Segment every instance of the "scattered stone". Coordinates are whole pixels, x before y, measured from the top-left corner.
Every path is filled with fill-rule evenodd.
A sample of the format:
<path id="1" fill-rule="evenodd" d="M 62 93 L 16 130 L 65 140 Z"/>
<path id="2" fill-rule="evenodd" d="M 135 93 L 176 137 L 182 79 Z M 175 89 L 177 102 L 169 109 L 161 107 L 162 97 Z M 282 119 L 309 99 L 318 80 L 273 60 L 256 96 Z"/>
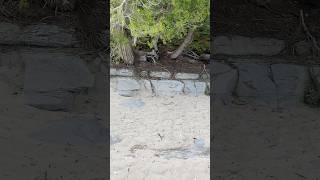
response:
<path id="1" fill-rule="evenodd" d="M 136 80 L 127 78 L 125 79 L 119 79 L 118 81 L 117 88 L 119 95 L 123 96 L 130 97 L 134 96 L 139 89 L 140 89 L 140 85 Z"/>
<path id="2" fill-rule="evenodd" d="M 203 139 L 199 138 L 201 139 L 195 139 L 194 144 L 189 147 L 172 148 L 172 149 L 159 150 L 155 155 L 166 159 L 170 159 L 174 158 L 179 159 L 188 159 L 198 157 L 208 157 L 210 153 L 210 149 L 206 147 L 205 148 L 205 143 Z"/>
<path id="3" fill-rule="evenodd" d="M 145 104 L 142 100 L 138 99 L 128 99 L 130 100 L 125 100 L 125 101 L 120 103 L 120 105 L 128 108 L 139 108 L 144 106 Z"/>
<path id="4" fill-rule="evenodd" d="M 173 96 L 179 94 L 181 94 L 183 91 L 184 85 L 182 82 L 174 80 L 151 80 L 151 83 L 154 88 L 155 93 L 156 95 L 165 96 Z"/>
<path id="5" fill-rule="evenodd" d="M 209 61 L 210 60 L 210 56 L 212 55 L 208 54 L 201 54 L 199 58 L 200 59 Z"/>
<path id="6" fill-rule="evenodd" d="M 110 68 L 110 76 L 117 76 L 117 69 L 113 68 Z"/>
<path id="7" fill-rule="evenodd" d="M 115 136 L 114 136 L 110 134 L 110 145 L 113 145 L 118 143 L 122 141 L 121 140 L 119 137 Z"/>
<path id="8" fill-rule="evenodd" d="M 41 109 L 52 111 L 71 111 L 72 109 L 73 104 L 74 100 L 74 94 L 70 92 L 64 91 L 58 91 L 40 92 L 36 92 L 32 91 L 30 92 L 26 92 L 26 103 L 31 106 Z"/>
<path id="9" fill-rule="evenodd" d="M 187 73 L 177 73 L 175 76 L 176 79 L 199 79 L 199 74 Z"/>
<path id="10" fill-rule="evenodd" d="M 110 75 L 113 76 L 119 76 L 130 77 L 134 76 L 134 71 L 132 69 L 128 69 L 122 68 L 123 69 L 110 68 Z"/>
<path id="11" fill-rule="evenodd" d="M 131 69 L 118 69 L 117 71 L 117 75 L 120 76 L 130 76 L 130 77 L 134 75 L 134 71 Z"/>
<path id="12" fill-rule="evenodd" d="M 263 55 L 270 56 L 279 54 L 285 47 L 285 42 L 282 40 L 273 39 L 269 38 L 252 38 L 240 36 L 234 36 L 230 37 L 224 36 L 219 36 L 214 38 L 213 46 L 214 48 L 214 54 L 238 55 Z"/>
<path id="13" fill-rule="evenodd" d="M 199 138 L 195 138 L 193 147 L 191 147 L 197 150 L 200 150 L 204 148 L 205 144 L 205 143 L 204 139 L 200 138 L 198 139 Z"/>
<path id="14" fill-rule="evenodd" d="M 169 79 L 171 77 L 171 73 L 167 72 L 152 72 L 152 71 L 149 73 L 150 77 L 157 78 Z"/>

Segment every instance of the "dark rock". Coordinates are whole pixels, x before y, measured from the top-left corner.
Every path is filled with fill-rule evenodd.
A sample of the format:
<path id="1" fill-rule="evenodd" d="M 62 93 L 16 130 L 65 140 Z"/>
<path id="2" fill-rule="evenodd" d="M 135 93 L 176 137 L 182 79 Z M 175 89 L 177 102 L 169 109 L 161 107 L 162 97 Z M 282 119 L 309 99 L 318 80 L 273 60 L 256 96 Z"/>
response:
<path id="1" fill-rule="evenodd" d="M 213 67 L 213 89 L 214 103 L 220 103 L 227 104 L 231 103 L 232 98 L 232 94 L 235 89 L 237 83 L 238 75 L 237 70 L 232 68 L 228 65 L 222 63 L 214 62 Z"/>
<path id="2" fill-rule="evenodd" d="M 277 99 L 276 86 L 272 79 L 272 75 L 270 69 L 270 64 L 236 64 L 239 72 L 239 80 L 236 92 L 238 97 L 244 99 L 245 101 L 259 105 L 266 105 L 277 106 Z"/>
<path id="3" fill-rule="evenodd" d="M 83 61 L 79 57 L 67 54 L 61 53 L 50 53 L 46 52 L 40 53 L 30 52 L 30 54 L 25 54 L 26 69 L 25 70 L 25 90 L 28 91 L 46 92 L 51 91 L 64 89 L 65 90 L 70 90 L 70 91 L 93 86 L 94 80 L 93 75 L 89 71 L 87 67 Z"/>
<path id="4" fill-rule="evenodd" d="M 277 87 L 278 95 L 278 100 L 281 106 L 282 105 L 292 105 L 303 102 L 304 93 L 309 79 L 308 71 L 307 67 L 303 66 L 286 64 L 276 64 L 271 66 L 274 80 Z"/>
<path id="5" fill-rule="evenodd" d="M 62 53 L 37 52 L 39 53 L 32 52 L 24 54 L 26 64 L 25 71 L 25 78 L 24 89 L 26 96 L 27 104 L 43 109 L 50 110 L 62 110 L 67 111 L 71 108 L 73 101 L 73 92 L 78 92 L 86 88 L 93 86 L 94 78 L 82 60 L 78 57 Z"/>
<path id="6" fill-rule="evenodd" d="M 74 100 L 74 94 L 70 92 L 64 91 L 51 91 L 47 92 L 28 92 L 25 94 L 27 99 L 26 100 L 28 105 L 41 109 L 43 109 L 51 111 L 68 111 L 72 110 L 72 108 Z"/>
<path id="7" fill-rule="evenodd" d="M 233 36 L 229 37 L 225 36 L 219 36 L 214 38 L 213 44 L 214 50 L 214 54 L 238 55 L 263 55 L 270 56 L 278 54 L 285 48 L 285 42 L 281 40 L 265 38 L 252 38 L 240 36 Z"/>
<path id="8" fill-rule="evenodd" d="M 43 142 L 52 143 L 63 144 L 84 145 L 107 144 L 108 133 L 110 133 L 108 129 L 103 126 L 99 120 L 92 116 L 73 116 L 71 117 L 67 117 L 61 120 L 54 121 L 49 123 L 44 127 L 30 134 L 31 137 L 35 139 Z"/>
<path id="9" fill-rule="evenodd" d="M 21 45 L 43 46 L 44 47 L 79 47 L 79 41 L 75 37 L 75 31 L 72 29 L 66 29 L 55 25 L 39 24 L 31 25 L 24 27 L 20 27 L 17 25 L 9 23 L 0 23 L 0 44 Z"/>
<path id="10" fill-rule="evenodd" d="M 39 25 L 31 25 L 24 28 L 21 33 L 22 33 L 19 37 L 20 42 L 24 44 L 31 45 L 39 46 L 52 47 L 71 47 L 75 46 L 80 43 L 76 40 L 76 39 L 74 35 L 74 30 L 70 30 L 59 27 L 60 26 L 41 24 L 37 24 Z"/>

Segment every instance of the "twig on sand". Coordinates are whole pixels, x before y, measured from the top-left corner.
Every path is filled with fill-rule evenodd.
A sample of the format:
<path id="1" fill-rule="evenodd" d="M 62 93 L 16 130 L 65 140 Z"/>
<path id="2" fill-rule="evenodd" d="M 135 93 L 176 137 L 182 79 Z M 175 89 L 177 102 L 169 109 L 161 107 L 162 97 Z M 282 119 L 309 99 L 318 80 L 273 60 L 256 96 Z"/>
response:
<path id="1" fill-rule="evenodd" d="M 318 53 L 315 55 L 319 56 L 320 54 L 320 48 L 318 44 L 316 39 L 315 38 L 310 32 L 305 23 L 304 19 L 303 10 L 300 10 L 300 14 L 301 22 L 302 25 L 304 30 L 306 33 L 308 37 L 312 42 L 313 43 L 313 47 L 316 49 L 316 53 Z"/>
<path id="2" fill-rule="evenodd" d="M 161 142 L 164 137 L 165 136 L 160 134 L 160 133 L 156 134 L 160 137 L 161 140 Z"/>

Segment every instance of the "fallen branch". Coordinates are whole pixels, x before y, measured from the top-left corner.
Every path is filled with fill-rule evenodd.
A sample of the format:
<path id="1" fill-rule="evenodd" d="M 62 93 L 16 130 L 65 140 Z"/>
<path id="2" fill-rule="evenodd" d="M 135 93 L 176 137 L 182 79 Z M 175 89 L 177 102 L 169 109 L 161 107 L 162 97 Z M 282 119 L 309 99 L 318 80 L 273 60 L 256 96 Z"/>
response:
<path id="1" fill-rule="evenodd" d="M 179 56 L 180 56 L 184 49 L 192 42 L 193 38 L 193 32 L 194 34 L 193 30 L 190 30 L 187 35 L 183 42 L 178 48 L 175 52 L 173 52 L 170 56 L 171 59 L 175 59 Z"/>

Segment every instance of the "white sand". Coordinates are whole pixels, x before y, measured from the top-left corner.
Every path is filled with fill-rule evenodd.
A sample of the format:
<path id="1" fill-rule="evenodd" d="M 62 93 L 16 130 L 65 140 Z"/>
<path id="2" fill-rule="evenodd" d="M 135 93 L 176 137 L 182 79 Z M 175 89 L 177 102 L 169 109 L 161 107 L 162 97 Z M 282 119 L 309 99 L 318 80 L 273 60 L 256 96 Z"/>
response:
<path id="1" fill-rule="evenodd" d="M 154 156 L 162 150 L 189 147 L 194 144 L 194 138 L 200 138 L 204 139 L 206 148 L 209 148 L 210 118 L 210 96 L 202 96 L 196 97 L 180 95 L 173 98 L 167 97 L 155 97 L 143 95 L 132 98 L 119 96 L 112 88 L 110 92 L 111 102 L 111 131 L 112 135 L 119 137 L 122 141 L 111 146 L 111 180 L 140 180 L 144 179 L 149 180 L 173 180 L 177 179 L 190 180 L 209 180 L 210 175 L 209 156 L 197 156 L 187 159 L 181 159 L 175 158 L 167 159 L 163 157 Z M 139 99 L 145 103 L 144 107 L 136 108 L 129 108 L 119 105 L 129 99 Z"/>

